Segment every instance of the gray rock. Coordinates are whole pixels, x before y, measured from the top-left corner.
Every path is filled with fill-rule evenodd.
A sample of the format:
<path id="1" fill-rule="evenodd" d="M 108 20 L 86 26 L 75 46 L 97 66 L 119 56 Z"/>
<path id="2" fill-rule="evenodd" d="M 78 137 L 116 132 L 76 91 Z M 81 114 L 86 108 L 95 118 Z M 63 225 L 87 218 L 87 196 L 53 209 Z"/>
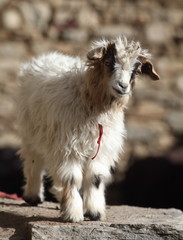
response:
<path id="1" fill-rule="evenodd" d="M 17 134 L 13 134 L 12 132 L 8 132 L 7 128 L 6 130 L 7 127 L 6 127 L 3 132 L 2 134 L 1 129 L 0 130 L 1 137 L 0 140 L 0 145 L 1 149 L 11 145 L 12 147 L 13 148 L 18 149 L 20 145 L 20 139 L 18 139 Z"/>
<path id="2" fill-rule="evenodd" d="M 163 91 L 160 89 L 158 90 L 150 88 L 148 90 L 148 88 L 143 91 L 143 89 L 139 89 L 136 88 L 135 92 L 134 90 L 134 96 L 137 101 L 141 101 L 146 100 L 155 102 L 162 106 L 167 107 L 170 109 L 181 108 L 183 107 L 183 99 L 178 96 L 174 92 L 169 90 L 165 91 Z"/>
<path id="3" fill-rule="evenodd" d="M 25 22 L 24 24 L 29 28 L 31 26 L 35 26 L 36 22 L 36 19 L 35 12 L 32 5 L 28 2 L 23 1 L 21 2 L 20 2 L 18 6 L 23 17 Z"/>
<path id="4" fill-rule="evenodd" d="M 158 44 L 156 43 L 164 43 L 166 38 L 166 42 L 170 40 L 171 39 L 173 34 L 173 30 L 170 24 L 169 23 L 159 22 L 161 21 L 155 22 L 155 21 L 150 24 L 147 25 L 146 30 L 146 37 L 148 41 Z"/>
<path id="5" fill-rule="evenodd" d="M 65 9 L 60 8 L 58 9 L 57 9 L 53 17 L 53 23 L 57 26 L 63 25 L 69 21 L 73 15 L 72 11 L 65 10 Z"/>
<path id="6" fill-rule="evenodd" d="M 147 143 L 152 143 L 153 139 L 157 138 L 160 135 L 165 132 L 166 132 L 166 128 L 163 126 L 165 125 L 155 121 L 153 121 L 142 120 L 137 122 L 131 121 L 127 121 L 126 123 L 127 133 L 127 137 L 130 142 L 143 142 L 149 144 Z"/>
<path id="7" fill-rule="evenodd" d="M 14 105 L 12 99 L 5 98 L 1 97 L 0 113 L 1 118 L 2 116 L 5 117 L 10 117 L 14 109 Z"/>
<path id="8" fill-rule="evenodd" d="M 118 240 L 132 239 L 143 240 L 183 240 L 183 227 L 182 223 L 183 219 L 183 215 L 181 211 L 173 209 L 165 210 L 162 209 L 160 210 L 123 206 L 108 207 L 108 217 L 111 217 L 105 222 L 89 222 L 77 224 L 48 224 L 35 223 L 33 222 L 29 223 L 30 233 L 30 239 L 33 240 L 41 239 L 45 239 L 45 236 L 47 240 L 56 239 L 65 239 L 69 240 L 73 239 L 80 240 L 105 240 L 109 239 Z"/>
<path id="9" fill-rule="evenodd" d="M 48 24 L 51 19 L 52 15 L 52 11 L 49 4 L 43 1 L 36 1 L 33 6 L 34 6 L 34 8 L 36 19 L 36 26 L 42 31 L 46 31 L 48 26 Z"/>
<path id="10" fill-rule="evenodd" d="M 177 91 L 182 94 L 183 94 L 183 74 L 181 75 L 180 75 L 177 77 L 175 82 L 176 84 Z"/>
<path id="11" fill-rule="evenodd" d="M 182 24 L 183 20 L 183 13 L 182 8 L 178 9 L 179 8 L 172 8 L 167 11 L 167 16 L 168 18 L 171 22 L 172 23 L 176 26 Z"/>
<path id="12" fill-rule="evenodd" d="M 127 124 L 126 129 L 127 127 L 128 140 L 131 142 L 138 142 L 136 141 L 145 142 L 151 142 L 152 140 L 152 139 L 156 137 L 156 130 L 153 129 L 149 127 L 149 128 L 145 126 L 144 127 L 137 125 L 136 126 L 132 124 L 133 125 Z"/>
<path id="13" fill-rule="evenodd" d="M 175 133 L 183 133 L 183 112 L 177 111 L 172 111 L 168 113 L 166 119 L 168 123 Z"/>
<path id="14" fill-rule="evenodd" d="M 76 43 L 83 43 L 87 41 L 88 39 L 88 34 L 86 30 L 78 29 L 76 29 L 72 28 L 74 29 L 69 29 L 65 30 L 63 34 L 62 33 L 62 38 L 63 36 L 64 40 L 66 40 Z"/>
<path id="15" fill-rule="evenodd" d="M 11 72 L 18 72 L 18 71 L 20 67 L 20 60 L 17 59 L 17 58 L 3 57 L 5 58 L 0 58 L 0 71 Z"/>
<path id="16" fill-rule="evenodd" d="M 4 57 L 8 58 L 6 57 L 15 58 L 21 58 L 26 57 L 28 53 L 26 48 L 25 44 L 18 42 L 6 41 L 8 42 L 4 42 L 0 44 L 0 57 L 1 57 L 5 58 Z"/>
<path id="17" fill-rule="evenodd" d="M 136 31 L 130 26 L 125 25 L 121 24 L 119 25 L 110 25 L 100 26 L 99 28 L 95 29 L 94 34 L 97 38 L 101 38 L 104 37 L 108 38 L 112 38 L 122 35 L 124 35 L 128 37 L 133 37 L 131 36 L 135 37 L 136 35 Z"/>
<path id="18" fill-rule="evenodd" d="M 37 1 L 33 3 L 32 4 L 27 2 L 21 2 L 18 6 L 25 20 L 25 27 L 29 27 L 35 28 L 42 32 L 46 30 L 48 26 L 48 24 L 52 16 L 52 11 L 50 6 L 48 3 L 41 1 Z"/>
<path id="19" fill-rule="evenodd" d="M 154 61 L 159 61 L 157 62 L 158 68 L 158 69 L 161 74 L 160 73 L 161 80 L 163 80 L 167 81 L 167 78 L 171 78 L 171 81 L 179 72 L 181 73 L 183 69 L 182 63 L 181 59 L 180 61 L 177 57 L 160 57 L 160 58 L 156 60 L 154 57 Z"/>
<path id="20" fill-rule="evenodd" d="M 89 28 L 90 28 L 94 29 L 98 27 L 99 23 L 99 15 L 88 6 L 86 5 L 87 6 L 83 6 L 78 13 L 77 20 L 80 27 Z"/>
<path id="21" fill-rule="evenodd" d="M 69 240 L 73 239 L 80 240 L 145 240 L 183 240 L 183 215 L 182 211 L 175 209 L 160 209 L 144 208 L 124 206 L 107 206 L 107 217 L 106 221 L 100 222 L 85 221 L 78 223 L 64 223 L 60 222 L 59 215 L 58 204 L 45 202 L 37 207 L 30 207 L 23 204 L 23 201 L 18 201 L 7 199 L 0 199 L 0 239 L 12 239 L 21 240 L 25 239 L 34 240 L 39 240 L 43 239 L 52 240 Z"/>
<path id="22" fill-rule="evenodd" d="M 52 51 L 57 50 L 55 47 L 56 44 L 54 44 L 50 41 L 46 41 L 47 40 L 43 41 L 36 41 L 31 44 L 31 49 L 33 53 L 33 55 L 38 55 L 36 56 L 43 54 L 47 52 L 51 52 Z"/>

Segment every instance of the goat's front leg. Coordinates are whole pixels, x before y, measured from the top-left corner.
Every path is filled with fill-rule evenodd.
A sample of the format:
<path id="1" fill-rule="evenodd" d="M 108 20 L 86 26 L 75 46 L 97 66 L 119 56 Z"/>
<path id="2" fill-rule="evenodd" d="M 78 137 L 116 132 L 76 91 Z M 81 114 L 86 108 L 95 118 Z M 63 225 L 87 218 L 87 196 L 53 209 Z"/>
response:
<path id="1" fill-rule="evenodd" d="M 84 219 L 83 212 L 83 202 L 79 192 L 80 188 L 81 190 L 82 180 L 82 170 L 80 164 L 78 164 L 71 162 L 67 162 L 69 163 L 64 163 L 64 165 L 60 168 L 59 172 L 59 176 L 55 176 L 54 179 L 54 183 L 56 183 L 56 185 L 61 187 L 60 196 L 61 217 L 64 222 L 78 222 L 83 220 Z M 57 193 L 57 197 L 58 199 L 58 195 Z"/>
<path id="2" fill-rule="evenodd" d="M 84 208 L 85 216 L 89 217 L 92 220 L 104 220 L 105 218 L 105 197 L 104 193 L 105 189 L 105 184 L 106 178 L 110 177 L 110 173 L 106 167 L 101 164 L 94 161 L 87 166 L 87 171 L 86 169 L 83 189 L 83 194 Z"/>

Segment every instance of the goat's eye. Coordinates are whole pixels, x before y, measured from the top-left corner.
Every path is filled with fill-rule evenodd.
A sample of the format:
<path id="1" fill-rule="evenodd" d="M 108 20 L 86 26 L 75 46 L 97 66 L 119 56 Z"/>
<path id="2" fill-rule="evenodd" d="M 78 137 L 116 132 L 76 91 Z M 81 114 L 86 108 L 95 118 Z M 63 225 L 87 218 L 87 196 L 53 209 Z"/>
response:
<path id="1" fill-rule="evenodd" d="M 138 68 L 137 68 L 133 70 L 133 72 L 136 76 L 137 75 L 141 73 L 141 70 Z"/>
<path id="2" fill-rule="evenodd" d="M 135 69 L 133 72 L 134 75 L 137 75 L 138 73 L 137 69 L 136 71 Z"/>
<path id="3" fill-rule="evenodd" d="M 131 80 L 131 82 L 135 80 L 135 77 L 141 72 L 137 70 L 139 69 L 134 69 L 132 72 L 130 82 Z"/>
<path id="4" fill-rule="evenodd" d="M 136 68 L 134 71 L 133 69 L 132 75 L 134 76 L 139 74 L 139 72 Z"/>
<path id="5" fill-rule="evenodd" d="M 140 69 L 141 64 L 140 63 L 136 63 L 134 68 L 132 74 L 137 75 L 141 73 L 141 67 Z"/>
<path id="6" fill-rule="evenodd" d="M 112 65 L 111 64 L 111 62 L 109 61 L 105 61 L 105 65 L 108 66 Z"/>
<path id="7" fill-rule="evenodd" d="M 115 63 L 110 61 L 105 61 L 105 64 L 108 68 L 111 73 L 113 73 L 115 68 Z"/>

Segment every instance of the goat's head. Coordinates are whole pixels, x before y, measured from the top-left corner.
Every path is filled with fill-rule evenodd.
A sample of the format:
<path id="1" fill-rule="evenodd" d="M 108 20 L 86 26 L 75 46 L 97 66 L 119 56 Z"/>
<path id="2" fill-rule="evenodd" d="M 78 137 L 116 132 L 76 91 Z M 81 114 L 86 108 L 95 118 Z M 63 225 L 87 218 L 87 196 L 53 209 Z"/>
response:
<path id="1" fill-rule="evenodd" d="M 153 80 L 158 80 L 159 76 L 154 69 L 153 65 L 149 59 L 150 55 L 146 50 L 142 49 L 138 42 L 128 42 L 125 37 L 121 38 L 120 37 L 115 40 L 111 41 L 102 40 L 95 43 L 92 49 L 88 52 L 87 56 L 88 60 L 88 64 L 94 71 L 98 69 L 98 73 L 100 70 L 103 77 L 105 79 L 105 84 L 107 84 L 110 95 L 115 99 L 122 98 L 130 93 L 135 83 L 136 75 L 141 74 L 145 74 L 149 76 Z M 94 77 L 95 85 L 97 85 L 97 81 L 101 81 L 101 79 L 97 79 L 97 76 Z M 106 82 L 107 78 L 107 83 Z"/>

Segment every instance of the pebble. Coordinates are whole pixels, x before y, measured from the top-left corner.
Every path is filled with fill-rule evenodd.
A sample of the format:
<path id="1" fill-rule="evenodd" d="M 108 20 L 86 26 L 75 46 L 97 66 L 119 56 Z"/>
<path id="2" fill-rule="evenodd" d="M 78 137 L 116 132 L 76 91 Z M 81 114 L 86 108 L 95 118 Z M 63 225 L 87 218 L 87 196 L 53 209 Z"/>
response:
<path id="1" fill-rule="evenodd" d="M 174 110 L 176 111 L 172 111 L 167 114 L 166 119 L 167 122 L 175 133 L 178 134 L 182 134 L 183 132 L 183 111 L 178 111 Z"/>
<path id="2" fill-rule="evenodd" d="M 52 10 L 49 4 L 45 2 L 41 1 L 35 1 L 34 3 L 24 2 L 20 2 L 20 4 L 18 6 L 24 19 L 25 19 L 25 28 L 27 27 L 31 27 L 36 28 L 36 29 L 41 31 L 42 32 L 47 30 L 50 19 L 51 21 L 52 15 Z"/>
<path id="3" fill-rule="evenodd" d="M 0 113 L 0 116 L 8 117 L 12 117 L 12 113 L 14 109 L 14 104 L 11 100 L 13 99 L 8 99 L 4 97 L 5 98 L 1 97 Z"/>
<path id="4" fill-rule="evenodd" d="M 87 6 L 83 6 L 85 7 L 82 7 L 78 13 L 77 20 L 79 26 L 83 28 L 87 28 L 87 29 L 89 28 L 94 29 L 98 27 L 99 23 L 99 15 L 89 7 Z"/>
<path id="5" fill-rule="evenodd" d="M 17 30 L 21 28 L 23 24 L 23 22 L 22 18 L 20 14 L 17 10 L 12 8 L 13 9 L 8 9 L 3 12 L 2 15 L 2 21 L 3 27 L 7 29 L 7 30 L 11 30 L 13 31 Z"/>
<path id="6" fill-rule="evenodd" d="M 171 23 L 172 24 L 174 24 L 174 26 L 180 26 L 180 23 L 183 22 L 183 8 L 181 9 L 172 8 L 168 10 L 167 13 L 167 17 Z"/>
<path id="7" fill-rule="evenodd" d="M 53 17 L 53 21 L 54 25 L 58 26 L 62 26 L 64 25 L 71 20 L 71 16 L 73 15 L 71 11 L 69 10 L 65 10 L 64 12 L 64 9 L 60 8 L 59 10 L 58 8 Z"/>
<path id="8" fill-rule="evenodd" d="M 49 4 L 45 2 L 41 1 L 36 1 L 33 6 L 34 6 L 35 13 L 36 17 L 36 26 L 42 31 L 46 31 L 50 20 L 51 20 L 52 16 L 52 9 L 51 9 Z"/>
<path id="9" fill-rule="evenodd" d="M 20 2 L 18 6 L 23 17 L 25 22 L 25 24 L 24 22 L 25 26 L 30 27 L 31 25 L 35 25 L 36 19 L 35 12 L 34 14 L 33 6 L 28 2 L 23 1 L 21 2 Z"/>

